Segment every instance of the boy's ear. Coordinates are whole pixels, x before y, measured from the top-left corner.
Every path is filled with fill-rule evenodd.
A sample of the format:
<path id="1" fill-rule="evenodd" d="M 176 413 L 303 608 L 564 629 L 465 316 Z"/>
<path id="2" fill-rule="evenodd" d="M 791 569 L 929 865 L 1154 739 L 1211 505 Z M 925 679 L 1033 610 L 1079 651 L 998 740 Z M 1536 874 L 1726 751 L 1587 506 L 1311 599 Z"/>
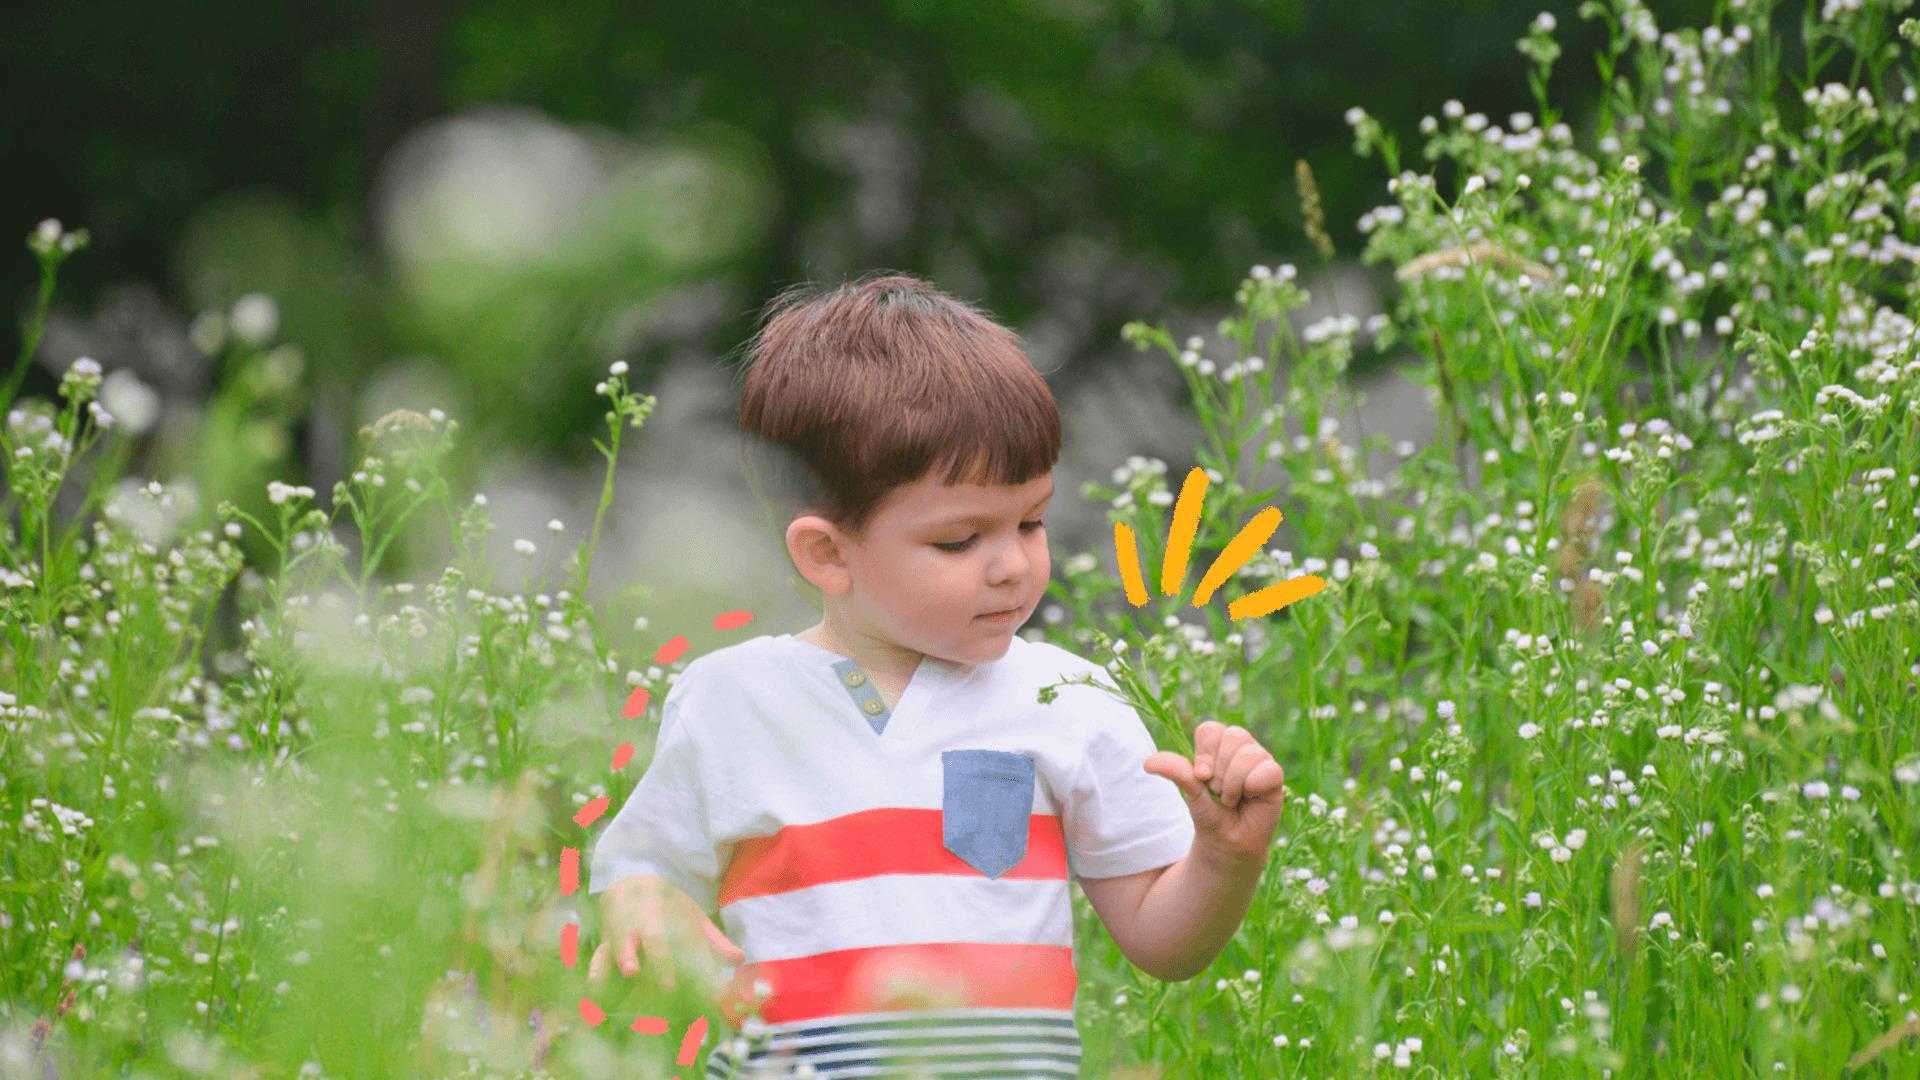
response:
<path id="1" fill-rule="evenodd" d="M 788 525 L 785 536 L 788 553 L 800 575 L 824 595 L 839 595 L 851 588 L 851 574 L 845 554 L 846 536 L 824 517 L 808 514 L 794 518 Z"/>

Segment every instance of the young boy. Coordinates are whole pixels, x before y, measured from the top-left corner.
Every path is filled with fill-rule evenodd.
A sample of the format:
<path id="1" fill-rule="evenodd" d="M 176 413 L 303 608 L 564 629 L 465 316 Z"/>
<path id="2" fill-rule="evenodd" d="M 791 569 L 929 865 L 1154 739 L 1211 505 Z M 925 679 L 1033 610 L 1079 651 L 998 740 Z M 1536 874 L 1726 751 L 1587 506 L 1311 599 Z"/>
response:
<path id="1" fill-rule="evenodd" d="M 914 277 L 883 275 L 793 303 L 781 296 L 755 342 L 740 407 L 741 428 L 798 464 L 785 545 L 797 571 L 822 594 L 822 622 L 800 633 L 756 637 L 691 660 L 667 692 L 653 761 L 593 849 L 589 893 L 601 898 L 605 939 L 590 964 L 590 978 L 662 959 L 667 930 L 703 934 L 718 958 L 739 963 L 722 1010 L 761 1039 L 721 1038 L 706 1075 L 1077 1076 L 1071 880 L 1077 880 L 1124 955 L 1154 977 L 1182 981 L 1204 970 L 1240 925 L 1264 868 L 1282 797 L 1282 770 L 1244 729 L 1208 721 L 1197 728 L 1195 759 L 1159 752 L 1136 712 L 1098 686 L 1064 686 L 1049 705 L 1037 701 L 1039 688 L 1082 673 L 1113 685 L 1100 665 L 1016 633 L 1043 600 L 1051 565 L 1042 516 L 1053 494 L 1062 423 L 1051 393 L 1008 330 Z"/>

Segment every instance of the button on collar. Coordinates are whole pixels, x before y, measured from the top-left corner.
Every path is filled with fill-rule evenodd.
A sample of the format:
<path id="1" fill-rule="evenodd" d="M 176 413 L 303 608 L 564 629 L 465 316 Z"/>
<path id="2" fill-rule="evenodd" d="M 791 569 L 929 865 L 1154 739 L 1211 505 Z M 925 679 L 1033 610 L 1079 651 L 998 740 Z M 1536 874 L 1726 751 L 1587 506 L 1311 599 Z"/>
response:
<path id="1" fill-rule="evenodd" d="M 882 734 L 890 718 L 890 709 L 870 674 L 862 670 L 858 662 L 851 658 L 843 658 L 832 663 L 834 675 L 855 706 L 864 716 L 875 734 Z"/>

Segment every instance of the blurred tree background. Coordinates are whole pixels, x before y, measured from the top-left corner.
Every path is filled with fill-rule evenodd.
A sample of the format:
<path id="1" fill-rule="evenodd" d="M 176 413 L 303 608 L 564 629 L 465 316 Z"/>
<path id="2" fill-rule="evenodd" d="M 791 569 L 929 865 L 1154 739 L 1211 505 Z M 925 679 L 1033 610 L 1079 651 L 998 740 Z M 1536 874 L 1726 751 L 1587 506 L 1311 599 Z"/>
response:
<path id="1" fill-rule="evenodd" d="M 1 50 L 15 188 L 6 203 L 16 238 L 47 216 L 93 233 L 91 254 L 69 264 L 26 394 L 44 394 L 77 354 L 132 370 L 157 391 L 179 433 L 200 431 L 199 407 L 221 382 L 197 341 L 194 317 L 257 291 L 276 301 L 278 338 L 297 347 L 279 368 L 303 395 L 283 438 L 256 438 L 258 456 L 325 485 L 338 477 L 356 428 L 390 408 L 432 398 L 469 427 L 468 445 L 585 462 L 600 403 L 581 389 L 618 359 L 643 389 L 674 363 L 722 363 L 751 332 L 761 303 L 785 285 L 887 268 L 923 274 L 1017 328 L 1063 397 L 1123 350 L 1117 332 L 1128 317 L 1173 318 L 1218 304 L 1255 262 L 1319 261 L 1304 237 L 1294 162 L 1312 164 L 1332 237 L 1345 261 L 1359 250 L 1354 220 L 1387 198 L 1379 162 L 1356 158 L 1343 113 L 1356 104 L 1380 120 L 1419 169 L 1417 121 L 1453 96 L 1500 124 L 1532 107 L 1516 45 L 1541 0 L 1331 2 L 811 2 L 650 6 L 518 1 L 165 5 L 102 0 L 15 8 Z M 1555 0 L 1563 56 L 1550 94 L 1578 130 L 1590 122 L 1598 28 Z M 0 290 L 23 319 L 37 287 L 31 259 L 0 259 Z M 1662 24 L 1698 22 L 1711 8 L 1696 2 L 1658 12 Z"/>

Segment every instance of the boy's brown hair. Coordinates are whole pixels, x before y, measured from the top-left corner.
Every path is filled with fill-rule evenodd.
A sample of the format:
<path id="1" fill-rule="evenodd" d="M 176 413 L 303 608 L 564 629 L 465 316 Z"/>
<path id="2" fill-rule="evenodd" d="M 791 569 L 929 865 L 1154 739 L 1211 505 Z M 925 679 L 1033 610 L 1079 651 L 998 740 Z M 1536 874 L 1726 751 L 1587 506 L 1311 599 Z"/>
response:
<path id="1" fill-rule="evenodd" d="M 1053 395 L 1012 332 L 974 307 L 909 274 L 876 272 L 829 291 L 807 283 L 789 288 L 767 303 L 761 328 L 751 341 L 738 404 L 748 476 L 778 489 L 781 531 L 799 512 L 816 512 L 858 538 L 889 491 L 941 469 L 944 483 L 1022 484 L 1052 469 L 1060 456 L 1061 418 Z"/>

